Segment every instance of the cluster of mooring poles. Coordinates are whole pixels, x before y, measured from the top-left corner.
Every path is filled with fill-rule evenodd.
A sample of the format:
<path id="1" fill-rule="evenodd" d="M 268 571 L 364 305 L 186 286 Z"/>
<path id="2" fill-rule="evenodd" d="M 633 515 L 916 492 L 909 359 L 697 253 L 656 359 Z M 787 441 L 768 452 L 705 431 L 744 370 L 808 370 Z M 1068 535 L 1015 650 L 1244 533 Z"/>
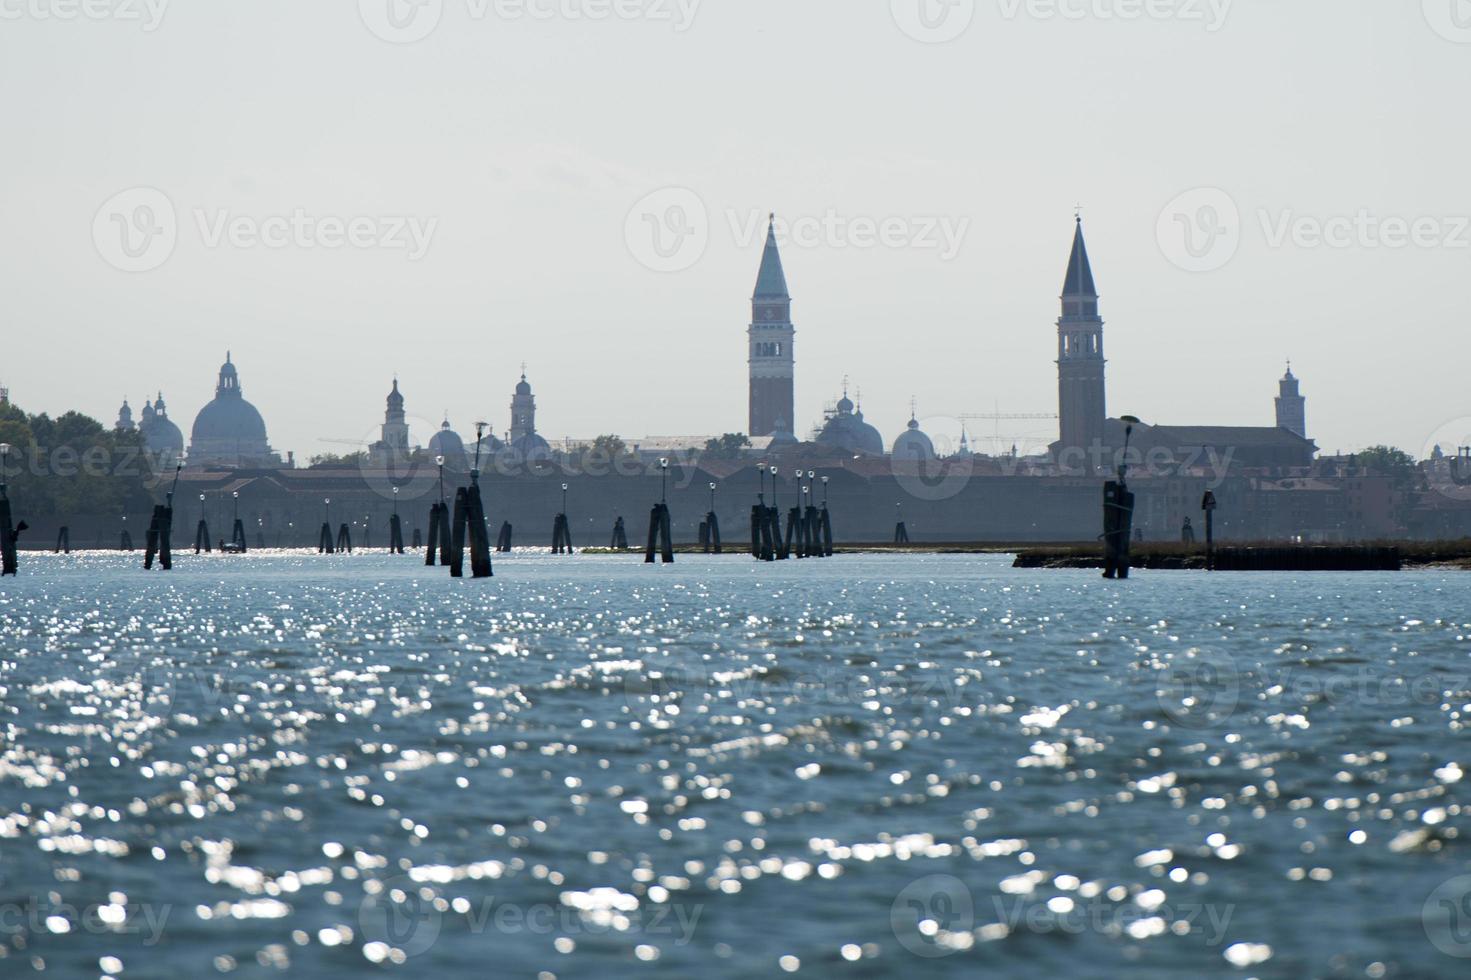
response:
<path id="1" fill-rule="evenodd" d="M 555 516 L 553 531 L 553 555 L 574 554 L 567 513 L 567 496 L 569 485 L 564 482 L 561 486 L 562 498 L 562 510 Z"/>
<path id="2" fill-rule="evenodd" d="M 166 495 L 166 503 L 154 506 L 150 525 L 147 531 L 146 538 L 144 569 L 151 570 L 156 556 L 161 569 L 166 571 L 172 569 L 171 537 L 173 514 L 173 502 L 182 468 L 181 463 L 176 469 L 175 479 L 172 487 Z"/>
<path id="3" fill-rule="evenodd" d="M 763 465 L 757 468 L 760 480 L 757 504 L 751 508 L 751 551 L 754 558 L 765 561 L 784 560 L 789 558 L 828 557 L 833 555 L 831 520 L 827 497 L 828 477 L 822 477 L 824 495 L 820 510 L 813 501 L 812 494 L 817 476 L 815 471 L 797 469 L 798 499 L 788 514 L 786 532 L 783 536 L 778 496 L 779 467 L 769 466 L 772 485 L 771 507 L 766 504 L 765 483 L 768 467 Z"/>
<path id="4" fill-rule="evenodd" d="M 10 444 L 0 444 L 0 576 L 15 576 L 18 570 L 17 541 L 20 534 L 28 528 L 24 521 L 17 525 L 12 524 L 11 502 L 8 496 L 8 458 L 11 448 Z"/>
<path id="5" fill-rule="evenodd" d="M 896 516 L 897 520 L 894 537 L 894 544 L 898 545 L 911 543 L 907 529 L 907 525 L 903 517 L 902 508 L 902 501 L 896 504 Z"/>
<path id="6" fill-rule="evenodd" d="M 645 564 L 655 564 L 657 551 L 664 564 L 674 563 L 670 512 L 667 503 L 667 478 L 669 463 L 668 458 L 661 458 L 659 462 L 661 473 L 661 500 L 652 509 L 645 556 Z"/>
<path id="7" fill-rule="evenodd" d="M 1126 423 L 1126 435 L 1118 469 L 1117 480 L 1107 482 L 1104 487 L 1104 529 L 1103 533 L 1105 566 L 1104 577 L 1110 579 L 1128 579 L 1130 571 L 1130 547 L 1135 500 L 1135 496 L 1127 487 L 1127 454 L 1133 430 L 1140 420 L 1132 416 L 1123 416 L 1121 420 Z"/>
<path id="8" fill-rule="evenodd" d="M 699 526 L 699 542 L 704 554 L 723 554 L 718 520 L 715 505 L 715 495 L 718 484 L 712 481 L 709 485 L 710 495 L 710 509 L 705 518 Z"/>
<path id="9" fill-rule="evenodd" d="M 437 563 L 450 568 L 451 577 L 463 578 L 465 550 L 468 543 L 470 551 L 471 576 L 477 579 L 491 577 L 493 573 L 488 535 L 479 481 L 481 448 L 484 440 L 485 422 L 477 424 L 476 456 L 470 486 L 457 488 L 452 512 L 446 502 L 443 477 L 445 457 L 436 456 L 439 473 L 440 501 L 431 507 L 429 540 L 426 552 L 426 567 Z M 503 529 L 502 538 L 508 540 L 509 534 Z"/>
<path id="10" fill-rule="evenodd" d="M 624 518 L 622 516 L 618 516 L 615 521 L 611 536 L 610 549 L 627 551 L 629 547 Z"/>

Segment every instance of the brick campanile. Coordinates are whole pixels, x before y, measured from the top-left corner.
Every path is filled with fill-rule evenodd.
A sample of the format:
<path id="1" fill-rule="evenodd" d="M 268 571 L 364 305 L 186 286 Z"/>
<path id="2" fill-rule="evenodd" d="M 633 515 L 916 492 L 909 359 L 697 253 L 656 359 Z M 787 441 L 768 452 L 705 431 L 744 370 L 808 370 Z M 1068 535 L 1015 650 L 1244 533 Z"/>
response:
<path id="1" fill-rule="evenodd" d="M 1059 412 L 1060 421 L 1059 448 L 1091 451 L 1104 440 L 1106 414 L 1103 333 L 1104 322 L 1099 315 L 1099 301 L 1079 217 L 1062 296 L 1062 314 L 1057 323 L 1058 336 Z"/>
<path id="2" fill-rule="evenodd" d="M 791 319 L 791 301 L 775 236 L 774 220 L 772 216 L 752 304 L 752 321 L 749 328 L 749 436 L 760 437 L 781 433 L 794 434 L 794 326 Z"/>

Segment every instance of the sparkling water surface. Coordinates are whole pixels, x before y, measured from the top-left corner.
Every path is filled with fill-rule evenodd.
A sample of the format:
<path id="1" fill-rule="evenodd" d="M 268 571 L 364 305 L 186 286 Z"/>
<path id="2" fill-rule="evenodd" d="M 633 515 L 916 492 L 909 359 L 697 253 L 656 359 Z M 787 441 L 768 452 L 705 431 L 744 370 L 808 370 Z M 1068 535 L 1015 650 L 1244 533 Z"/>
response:
<path id="1" fill-rule="evenodd" d="M 452 977 L 778 976 L 1431 977 L 1471 972 L 1471 897 L 1464 803 L 1471 687 L 1471 577 L 1448 571 L 1345 575 L 1147 573 L 1113 584 L 1091 572 L 1013 570 L 1007 557 L 873 555 L 762 565 L 741 556 L 681 556 L 674 567 L 646 567 L 636 558 L 522 552 L 499 559 L 491 582 L 454 581 L 414 557 L 265 553 L 238 558 L 180 556 L 172 573 L 143 573 L 137 555 L 25 556 L 22 575 L 0 586 L 0 976 L 123 977 L 406 975 Z"/>

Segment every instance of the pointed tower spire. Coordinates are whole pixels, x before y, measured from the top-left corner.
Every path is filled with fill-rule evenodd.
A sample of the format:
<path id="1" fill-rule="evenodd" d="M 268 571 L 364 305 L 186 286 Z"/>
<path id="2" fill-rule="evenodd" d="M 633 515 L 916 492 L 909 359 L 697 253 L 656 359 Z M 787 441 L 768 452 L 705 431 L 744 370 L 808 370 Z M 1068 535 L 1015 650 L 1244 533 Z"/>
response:
<path id="1" fill-rule="evenodd" d="M 770 217 L 767 237 L 754 295 L 754 299 L 790 299 L 789 293 L 775 231 L 775 216 L 773 212 Z"/>
<path id="2" fill-rule="evenodd" d="M 1098 298 L 1082 228 L 1081 216 L 1077 215 L 1075 235 L 1062 295 L 1064 299 L 1075 298 Z"/>

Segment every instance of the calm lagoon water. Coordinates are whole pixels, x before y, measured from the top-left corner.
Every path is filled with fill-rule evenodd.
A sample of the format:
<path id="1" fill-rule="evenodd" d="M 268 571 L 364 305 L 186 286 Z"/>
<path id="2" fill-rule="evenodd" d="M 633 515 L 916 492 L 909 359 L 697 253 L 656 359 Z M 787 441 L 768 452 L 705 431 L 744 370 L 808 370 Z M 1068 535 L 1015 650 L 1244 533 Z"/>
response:
<path id="1" fill-rule="evenodd" d="M 636 559 L 520 553 L 498 561 L 492 582 L 453 582 L 413 557 L 274 554 L 180 559 L 170 574 L 143 574 L 137 556 L 25 556 L 22 576 L 0 587 L 0 976 L 359 976 L 380 971 L 415 977 L 819 976 L 1464 977 L 1471 960 L 1471 854 L 1465 838 L 1471 683 L 1471 576 L 1448 572 L 1360 575 L 1142 573 L 1120 585 L 1086 572 L 1012 570 L 1006 558 L 864 556 L 762 566 L 738 555 L 647 568 Z"/>

